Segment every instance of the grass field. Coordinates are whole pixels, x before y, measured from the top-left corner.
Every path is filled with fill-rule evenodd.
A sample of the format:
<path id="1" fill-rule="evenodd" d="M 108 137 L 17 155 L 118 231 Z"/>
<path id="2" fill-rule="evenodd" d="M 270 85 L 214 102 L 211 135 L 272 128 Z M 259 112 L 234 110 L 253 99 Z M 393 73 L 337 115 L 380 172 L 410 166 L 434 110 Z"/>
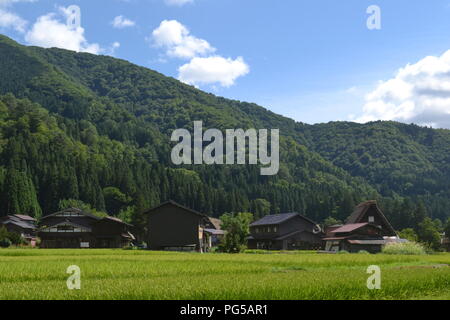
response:
<path id="1" fill-rule="evenodd" d="M 353 254 L 331 255 L 312 253 L 242 254 L 236 255 L 218 254 L 175 253 L 117 250 L 49 250 L 27 249 L 0 249 L 0 299 L 274 299 L 450 299 L 450 254 L 443 254 L 420 256 L 376 255 Z M 366 285 L 369 276 L 366 272 L 368 265 L 379 265 L 382 271 L 381 290 L 369 290 Z M 68 290 L 66 268 L 71 265 L 78 265 L 81 270 L 81 290 Z"/>

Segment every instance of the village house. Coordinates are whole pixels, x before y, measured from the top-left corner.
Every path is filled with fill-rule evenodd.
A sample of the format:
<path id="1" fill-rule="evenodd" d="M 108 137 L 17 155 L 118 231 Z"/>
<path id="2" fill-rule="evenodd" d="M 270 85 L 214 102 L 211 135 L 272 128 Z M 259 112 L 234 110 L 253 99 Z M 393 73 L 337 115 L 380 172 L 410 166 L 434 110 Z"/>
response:
<path id="1" fill-rule="evenodd" d="M 337 252 L 343 250 L 351 252 L 367 251 L 373 253 L 380 252 L 386 243 L 399 240 L 395 231 L 381 210 L 378 206 L 376 201 L 368 201 L 358 205 L 347 220 L 345 225 L 336 225 L 327 228 L 326 235 L 324 239 L 325 243 L 325 250 L 329 252 Z"/>
<path id="2" fill-rule="evenodd" d="M 354 211 L 346 221 L 346 224 L 366 223 L 365 222 L 373 224 L 381 228 L 381 235 L 387 237 L 397 237 L 397 233 L 387 219 L 379 207 L 376 200 L 370 200 L 362 203 L 357 206 Z"/>
<path id="3" fill-rule="evenodd" d="M 450 235 L 447 235 L 444 233 L 441 241 L 442 247 L 448 252 L 450 252 Z"/>
<path id="4" fill-rule="evenodd" d="M 320 249 L 322 241 L 322 232 L 319 226 L 313 221 L 297 213 L 285 213 L 266 216 L 254 222 L 250 226 L 250 231 L 251 235 L 248 239 L 248 249 L 279 250 L 305 250 Z"/>
<path id="5" fill-rule="evenodd" d="M 11 215 L 0 217 L 0 227 L 4 226 L 8 232 L 13 232 L 21 235 L 23 239 L 31 242 L 35 240 L 37 226 L 36 225 L 36 219 L 27 215 L 15 214 L 17 215 Z"/>
<path id="6" fill-rule="evenodd" d="M 217 245 L 224 233 L 220 228 L 220 220 L 211 218 L 204 214 L 181 205 L 173 201 L 168 201 L 145 212 L 147 216 L 148 230 L 148 248 L 152 250 L 194 251 L 205 252 L 209 251 L 213 246 Z"/>
<path id="7" fill-rule="evenodd" d="M 41 248 L 119 248 L 129 246 L 135 238 L 129 231 L 132 226 L 117 218 L 108 216 L 104 217 L 100 217 L 96 216 L 77 208 L 70 208 L 43 217 L 40 223 L 38 235 L 41 239 Z"/>

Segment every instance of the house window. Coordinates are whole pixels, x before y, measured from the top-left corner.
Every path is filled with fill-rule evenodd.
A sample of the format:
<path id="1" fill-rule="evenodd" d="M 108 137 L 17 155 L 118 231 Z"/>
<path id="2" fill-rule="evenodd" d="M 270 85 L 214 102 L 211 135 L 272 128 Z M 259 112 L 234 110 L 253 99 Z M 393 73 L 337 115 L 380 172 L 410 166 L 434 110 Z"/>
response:
<path id="1" fill-rule="evenodd" d="M 90 229 L 81 227 L 76 227 L 69 225 L 59 225 L 57 226 L 49 227 L 41 230 L 41 232 L 52 233 L 56 233 L 54 232 L 61 233 L 72 233 L 76 232 L 79 233 L 83 233 L 90 232 Z"/>
<path id="2" fill-rule="evenodd" d="M 369 216 L 368 221 L 370 223 L 376 222 L 375 221 L 374 216 Z"/>
<path id="3" fill-rule="evenodd" d="M 57 227 L 58 231 L 59 232 L 74 232 L 74 227 L 69 225 L 60 225 Z"/>
<path id="4" fill-rule="evenodd" d="M 278 228 L 276 227 L 277 226 L 273 227 L 273 232 L 276 233 L 278 232 Z"/>

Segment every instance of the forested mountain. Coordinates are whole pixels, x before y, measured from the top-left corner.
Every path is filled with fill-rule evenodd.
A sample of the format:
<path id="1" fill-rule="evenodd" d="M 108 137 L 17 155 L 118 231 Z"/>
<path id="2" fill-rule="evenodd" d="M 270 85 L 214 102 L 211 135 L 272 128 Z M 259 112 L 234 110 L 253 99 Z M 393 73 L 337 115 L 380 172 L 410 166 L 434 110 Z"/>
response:
<path id="1" fill-rule="evenodd" d="M 257 216 L 284 211 L 297 211 L 319 221 L 331 216 L 343 220 L 358 201 L 378 198 L 398 229 L 415 224 L 414 214 L 424 203 L 430 215 L 444 219 L 450 206 L 449 183 L 450 132 L 388 122 L 380 122 L 363 125 L 351 123 L 333 123 L 310 126 L 275 114 L 257 105 L 216 97 L 151 70 L 115 58 L 61 50 L 22 46 L 4 36 L 0 36 L 0 214 L 26 213 L 36 216 L 51 213 L 67 203 L 80 203 L 138 224 L 142 221 L 141 210 L 171 199 L 203 212 L 216 216 L 226 212 L 251 211 Z M 195 120 L 202 120 L 206 128 L 279 128 L 281 136 L 280 147 L 280 170 L 277 176 L 261 176 L 257 166 L 173 166 L 170 161 L 170 135 L 175 128 L 191 129 Z"/>

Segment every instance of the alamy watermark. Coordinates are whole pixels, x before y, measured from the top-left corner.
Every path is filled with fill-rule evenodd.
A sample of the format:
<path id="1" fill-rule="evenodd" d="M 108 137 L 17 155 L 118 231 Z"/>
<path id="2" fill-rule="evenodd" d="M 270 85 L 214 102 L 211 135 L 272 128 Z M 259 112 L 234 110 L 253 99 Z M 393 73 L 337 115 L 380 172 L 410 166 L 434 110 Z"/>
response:
<path id="1" fill-rule="evenodd" d="M 81 288 L 81 269 L 76 265 L 72 265 L 67 268 L 66 273 L 71 275 L 67 278 L 66 284 L 68 289 L 71 290 L 80 290 Z"/>
<path id="2" fill-rule="evenodd" d="M 248 164 L 253 165 L 262 164 L 260 171 L 261 175 L 276 175 L 279 170 L 279 129 L 270 129 L 270 144 L 268 140 L 268 129 L 249 129 L 245 131 L 242 129 L 226 129 L 224 143 L 224 135 L 219 129 L 209 129 L 203 132 L 203 125 L 202 121 L 194 121 L 194 129 L 193 136 L 187 129 L 176 129 L 172 134 L 171 141 L 180 142 L 172 148 L 171 157 L 173 164 L 178 165 L 184 164 L 188 165 L 195 164 L 195 165 L 206 164 L 210 165 L 215 164 L 221 165 L 224 164 L 231 165 L 235 164 L 242 165 L 247 164 L 246 159 L 248 155 Z M 205 148 L 204 142 L 211 142 Z M 268 151 L 270 145 L 270 156 Z"/>
<path id="3" fill-rule="evenodd" d="M 381 8 L 376 5 L 372 5 L 367 8 L 366 13 L 370 15 L 367 20 L 367 28 L 370 30 L 380 30 L 381 28 Z"/>
<path id="4" fill-rule="evenodd" d="M 381 288 L 381 268 L 376 265 L 372 265 L 367 268 L 367 273 L 372 274 L 368 277 L 367 282 L 367 288 L 370 290 L 380 290 Z"/>
<path id="5" fill-rule="evenodd" d="M 66 24 L 70 30 L 75 30 L 81 27 L 81 10 L 79 6 L 75 5 L 71 5 L 65 9 L 66 16 L 67 16 Z"/>

